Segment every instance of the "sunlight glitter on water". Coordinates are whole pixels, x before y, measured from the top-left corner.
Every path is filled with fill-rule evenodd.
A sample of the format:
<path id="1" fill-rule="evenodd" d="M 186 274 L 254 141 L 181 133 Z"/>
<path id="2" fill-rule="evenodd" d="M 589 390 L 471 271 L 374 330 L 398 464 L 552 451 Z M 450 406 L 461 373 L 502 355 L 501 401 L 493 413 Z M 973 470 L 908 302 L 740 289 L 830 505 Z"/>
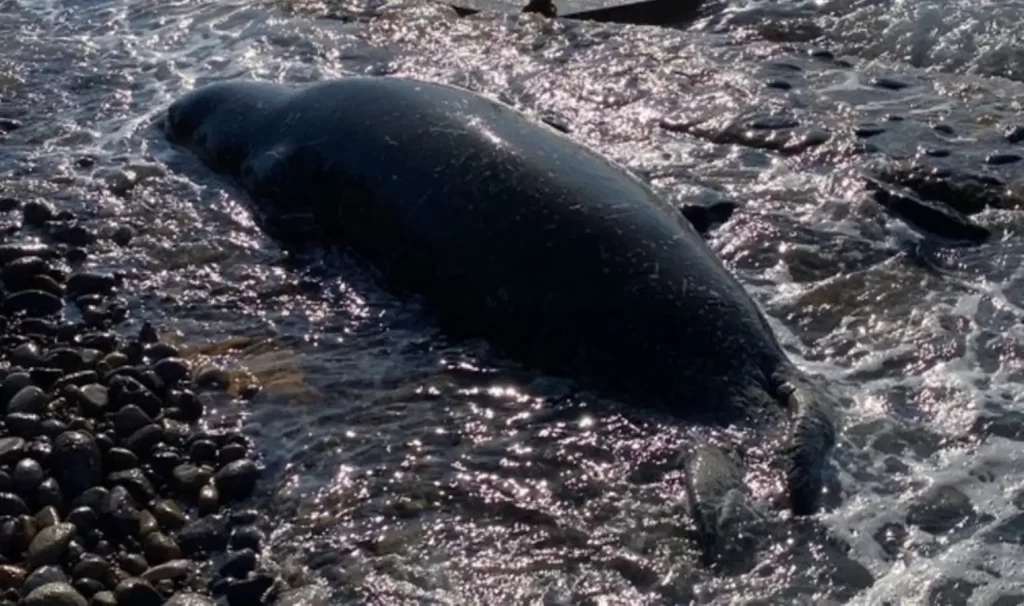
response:
<path id="1" fill-rule="evenodd" d="M 276 8 L 235 2 L 2 3 L 0 89 L 40 147 L 6 147 L 2 163 L 28 192 L 57 192 L 48 172 L 86 154 L 97 157 L 97 169 L 77 172 L 74 193 L 58 200 L 77 211 L 89 205 L 140 228 L 139 249 L 101 259 L 140 268 L 138 308 L 155 312 L 189 340 L 268 333 L 291 348 L 315 394 L 310 401 L 268 393 L 241 408 L 273 472 L 267 508 L 284 523 L 272 536 L 275 556 L 309 569 L 308 580 L 324 580 L 351 604 L 372 596 L 397 603 L 684 603 L 693 596 L 723 605 L 739 599 L 930 603 L 960 595 L 950 581 L 966 580 L 978 605 L 1021 591 L 1018 495 L 1024 484 L 1018 458 L 1022 374 L 1020 220 L 1011 213 L 988 213 L 982 220 L 1008 233 L 1006 240 L 939 258 L 941 278 L 901 259 L 896 227 L 860 195 L 857 155 L 834 152 L 782 158 L 765 150 L 715 143 L 661 129 L 661 118 L 784 113 L 843 138 L 859 122 L 881 122 L 891 112 L 925 123 L 942 116 L 961 134 L 950 142 L 968 166 L 993 149 L 981 133 L 983 118 L 1007 124 L 1019 119 L 1021 87 L 976 74 L 1017 74 L 1015 3 L 923 3 L 828 2 L 812 17 L 841 49 L 880 61 L 848 68 L 757 41 L 643 28 L 547 22 L 531 17 L 485 15 L 458 21 L 446 8 L 421 2 L 355 8 L 362 22 L 317 21 L 275 13 Z M 842 504 L 807 525 L 770 517 L 756 568 L 730 578 L 697 567 L 680 485 L 679 462 L 695 438 L 667 421 L 645 417 L 523 372 L 479 349 L 448 346 L 421 317 L 372 285 L 358 265 L 345 260 L 313 267 L 287 259 L 263 233 L 242 197 L 163 142 L 148 124 L 177 95 L 209 81 L 244 76 L 302 83 L 348 73 L 403 73 L 465 85 L 567 124 L 571 134 L 643 173 L 656 172 L 658 189 L 677 202 L 692 195 L 738 200 L 744 208 L 711 237 L 712 244 L 766 308 L 780 337 L 801 365 L 832 377 L 850 396 L 838 472 L 844 491 Z M 949 533 L 928 533 L 914 514 L 931 486 L 953 486 L 970 503 Z M 167 174 L 138 179 L 126 194 L 111 195 L 101 172 L 123 170 L 125 160 L 160 164 Z M 887 93 L 868 83 L 893 72 L 921 85 Z M 976 75 L 926 74 L 890 59 Z M 980 410 L 1000 420 L 992 430 L 973 427 Z M 324 284 L 318 293 L 294 292 L 303 277 Z M 789 91 L 766 88 L 768 77 L 786 77 Z M 904 141 L 881 141 L 882 151 L 903 152 Z"/>

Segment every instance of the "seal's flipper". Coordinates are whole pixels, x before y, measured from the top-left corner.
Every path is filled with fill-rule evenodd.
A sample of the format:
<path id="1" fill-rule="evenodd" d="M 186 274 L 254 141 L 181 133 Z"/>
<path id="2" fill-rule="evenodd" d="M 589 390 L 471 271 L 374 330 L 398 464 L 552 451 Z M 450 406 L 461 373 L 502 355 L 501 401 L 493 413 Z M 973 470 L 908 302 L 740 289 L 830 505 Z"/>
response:
<path id="1" fill-rule="evenodd" d="M 705 564 L 729 570 L 748 569 L 754 552 L 752 526 L 761 517 L 751 505 L 742 470 L 738 461 L 724 450 L 716 446 L 702 446 L 690 458 L 686 467 L 686 477 L 685 488 Z"/>
<path id="2" fill-rule="evenodd" d="M 727 201 L 722 201 L 707 205 L 684 205 L 679 207 L 680 212 L 700 234 L 705 235 L 714 227 L 722 224 L 728 221 L 737 207 L 735 203 Z"/>
<path id="3" fill-rule="evenodd" d="M 836 443 L 835 410 L 832 397 L 824 389 L 798 373 L 794 368 L 781 379 L 776 392 L 791 414 L 791 421 L 784 452 L 786 469 L 786 481 L 791 510 L 796 515 L 811 515 L 817 512 L 821 500 L 827 461 Z"/>

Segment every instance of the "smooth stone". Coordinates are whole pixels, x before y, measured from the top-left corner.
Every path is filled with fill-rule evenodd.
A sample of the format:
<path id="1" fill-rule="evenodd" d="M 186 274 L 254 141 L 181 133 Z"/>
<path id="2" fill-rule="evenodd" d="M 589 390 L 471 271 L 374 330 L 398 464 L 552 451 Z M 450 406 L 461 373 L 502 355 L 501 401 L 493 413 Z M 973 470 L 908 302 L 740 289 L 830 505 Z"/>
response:
<path id="1" fill-rule="evenodd" d="M 227 601 L 229 606 L 250 606 L 262 603 L 263 597 L 274 584 L 274 578 L 266 574 L 257 574 L 250 578 L 245 580 L 235 582 L 229 585 L 226 594 Z"/>
<path id="2" fill-rule="evenodd" d="M 774 78 L 769 80 L 766 84 L 767 87 L 779 90 L 789 90 L 792 88 L 792 84 L 788 81 L 780 78 Z"/>
<path id="3" fill-rule="evenodd" d="M 176 530 L 185 525 L 187 521 L 187 517 L 178 504 L 169 499 L 159 499 L 151 508 L 151 512 L 163 528 L 169 530 Z"/>
<path id="4" fill-rule="evenodd" d="M 122 486 L 115 486 L 109 491 L 109 496 L 100 513 L 116 531 L 124 535 L 131 535 L 138 531 L 140 513 L 128 490 Z"/>
<path id="5" fill-rule="evenodd" d="M 76 563 L 72 569 L 72 575 L 74 579 L 85 578 L 90 578 L 103 581 L 110 572 L 111 564 L 107 560 L 94 554 L 87 554 Z"/>
<path id="6" fill-rule="evenodd" d="M 799 126 L 800 122 L 791 116 L 777 115 L 762 116 L 755 119 L 750 125 L 751 128 L 762 130 L 777 130 L 793 128 Z"/>
<path id="7" fill-rule="evenodd" d="M 46 477 L 45 473 L 40 463 L 33 459 L 29 458 L 25 458 L 17 463 L 11 473 L 11 476 L 14 488 L 17 492 L 24 494 L 29 494 L 37 489 Z"/>
<path id="8" fill-rule="evenodd" d="M 105 587 L 103 583 L 97 579 L 87 578 L 81 578 L 73 580 L 72 585 L 81 595 L 87 598 L 90 598 L 99 592 L 104 591 Z"/>
<path id="9" fill-rule="evenodd" d="M 74 499 L 85 491 L 98 485 L 102 480 L 102 457 L 95 439 L 92 435 L 81 431 L 68 431 L 58 436 L 54 441 L 51 467 L 53 475 L 67 498 Z"/>
<path id="10" fill-rule="evenodd" d="M 129 449 L 138 454 L 147 454 L 155 445 L 163 440 L 164 432 L 161 426 L 154 423 L 141 427 L 124 440 L 124 446 Z"/>
<path id="11" fill-rule="evenodd" d="M 22 208 L 22 216 L 25 224 L 35 227 L 39 227 L 56 218 L 57 212 L 52 204 L 46 201 L 36 200 L 25 202 Z"/>
<path id="12" fill-rule="evenodd" d="M 112 591 L 100 591 L 91 598 L 90 606 L 118 606 L 117 600 Z"/>
<path id="13" fill-rule="evenodd" d="M 4 564 L 0 566 L 0 589 L 4 590 L 8 589 L 21 587 L 28 573 L 22 567 L 9 564 Z"/>
<path id="14" fill-rule="evenodd" d="M 114 472 L 107 475 L 106 482 L 107 486 L 123 486 L 137 503 L 144 504 L 148 503 L 156 497 L 156 492 L 152 485 L 142 470 L 137 468 Z"/>
<path id="15" fill-rule="evenodd" d="M 28 512 L 28 507 L 24 500 L 17 494 L 9 492 L 0 493 L 0 516 L 16 516 L 24 514 Z"/>
<path id="16" fill-rule="evenodd" d="M 119 561 L 120 566 L 127 574 L 134 576 L 140 576 L 150 568 L 149 564 L 141 554 L 133 553 L 129 553 L 121 557 Z"/>
<path id="17" fill-rule="evenodd" d="M 59 566 L 47 565 L 38 568 L 28 575 L 21 589 L 23 594 L 31 593 L 34 589 L 50 583 L 68 583 L 69 581 L 63 570 Z"/>
<path id="18" fill-rule="evenodd" d="M 44 317 L 56 314 L 63 309 L 63 303 L 61 299 L 53 294 L 42 290 L 31 289 L 17 292 L 6 297 L 0 307 L 5 315 L 23 314 L 29 317 Z"/>
<path id="19" fill-rule="evenodd" d="M 995 153 L 986 157 L 986 163 L 990 165 L 998 166 L 1010 164 L 1018 162 L 1022 159 L 1022 156 L 1014 153 Z"/>
<path id="20" fill-rule="evenodd" d="M 164 580 L 178 580 L 187 578 L 191 573 L 191 564 L 188 560 L 180 558 L 166 561 L 150 568 L 143 573 L 140 577 L 151 583 L 157 583 Z"/>
<path id="21" fill-rule="evenodd" d="M 26 449 L 27 443 L 23 438 L 17 437 L 0 438 L 0 465 L 7 465 L 15 463 L 23 458 Z"/>
<path id="22" fill-rule="evenodd" d="M 157 376 L 167 385 L 172 385 L 188 379 L 190 375 L 190 371 L 188 363 L 184 360 L 180 358 L 169 357 L 158 361 L 151 367 Z"/>
<path id="23" fill-rule="evenodd" d="M 25 342 L 14 348 L 11 352 L 9 358 L 12 365 L 30 368 L 37 366 L 42 363 L 40 350 L 39 346 L 32 342 Z"/>
<path id="24" fill-rule="evenodd" d="M 872 84 L 877 87 L 892 90 L 902 90 L 913 85 L 891 77 L 879 77 L 872 80 Z"/>
<path id="25" fill-rule="evenodd" d="M 118 583 L 114 590 L 114 594 L 117 600 L 118 606 L 162 606 L 164 603 L 164 599 L 156 589 L 149 583 L 140 578 L 134 577 L 123 580 Z"/>
<path id="26" fill-rule="evenodd" d="M 41 414 L 45 412 L 49 399 L 45 392 L 35 385 L 30 385 L 20 390 L 9 402 L 7 408 L 7 413 L 18 413 Z"/>
<path id="27" fill-rule="evenodd" d="M 33 384 L 32 379 L 30 374 L 26 372 L 11 372 L 3 381 L 2 386 L 0 386 L 0 406 L 5 410 L 14 396 L 24 388 Z"/>
<path id="28" fill-rule="evenodd" d="M 944 534 L 974 516 L 974 508 L 969 498 L 962 491 L 955 487 L 943 485 L 930 488 L 916 498 L 908 509 L 907 522 L 933 534 Z"/>
<path id="29" fill-rule="evenodd" d="M 82 506 L 72 509 L 66 517 L 66 521 L 73 524 L 82 532 L 86 532 L 95 528 L 99 518 L 95 510 L 91 508 Z"/>
<path id="30" fill-rule="evenodd" d="M 22 600 L 21 606 L 88 606 L 87 600 L 68 583 L 59 582 L 46 584 L 36 588 Z"/>
<path id="31" fill-rule="evenodd" d="M 140 408 L 135 405 L 130 404 L 121 408 L 114 414 L 112 419 L 115 430 L 118 434 L 128 436 L 141 428 L 154 423 L 153 419 Z"/>
<path id="32" fill-rule="evenodd" d="M 35 568 L 40 566 L 58 563 L 64 556 L 72 539 L 78 530 L 72 523 L 59 523 L 39 531 L 29 546 L 26 561 L 29 568 Z"/>
<path id="33" fill-rule="evenodd" d="M 32 438 L 39 435 L 41 427 L 41 419 L 39 415 L 28 413 L 10 413 L 3 419 L 8 428 L 12 433 L 25 438 Z"/>
<path id="34" fill-rule="evenodd" d="M 187 592 L 180 592 L 174 594 L 163 606 L 216 606 L 216 602 L 207 597 L 200 594 Z"/>
<path id="35" fill-rule="evenodd" d="M 214 476 L 214 480 L 222 498 L 228 502 L 247 498 L 254 490 L 260 474 L 259 470 L 255 463 L 248 459 L 241 459 L 230 463 L 221 468 Z"/>
<path id="36" fill-rule="evenodd" d="M 217 447 L 215 443 L 210 440 L 201 439 L 193 442 L 189 449 L 189 456 L 191 461 L 198 464 L 203 463 L 214 463 L 217 459 Z"/>
<path id="37" fill-rule="evenodd" d="M 263 532 L 254 526 L 239 526 L 233 530 L 229 540 L 229 548 L 237 550 L 250 549 L 259 553 L 261 543 L 264 538 Z"/>
<path id="38" fill-rule="evenodd" d="M 109 396 L 107 388 L 97 383 L 90 383 L 81 387 L 80 394 L 80 403 L 85 413 L 94 416 L 99 416 L 107 411 L 109 402 Z"/>
<path id="39" fill-rule="evenodd" d="M 155 517 L 148 509 L 141 509 L 139 517 L 139 526 L 138 535 L 144 538 L 151 534 L 159 531 L 159 525 Z"/>
<path id="40" fill-rule="evenodd" d="M 179 546 L 184 554 L 190 557 L 195 555 L 222 551 L 226 548 L 228 540 L 228 531 L 226 519 L 218 515 L 210 515 L 189 523 L 179 530 L 176 538 Z"/>
<path id="41" fill-rule="evenodd" d="M 1016 125 L 1008 128 L 1003 134 L 1008 143 L 1015 144 L 1024 142 L 1024 125 Z"/>
<path id="42" fill-rule="evenodd" d="M 205 467 L 201 467 L 188 463 L 184 463 L 175 467 L 172 471 L 172 477 L 177 488 L 184 493 L 191 495 L 195 495 L 213 476 L 212 471 Z"/>
<path id="43" fill-rule="evenodd" d="M 251 549 L 246 548 L 229 554 L 227 558 L 221 566 L 219 570 L 219 574 L 224 577 L 229 577 L 237 579 L 245 579 L 249 573 L 255 570 L 257 562 L 256 553 Z"/>
<path id="44" fill-rule="evenodd" d="M 168 535 L 158 532 L 153 532 L 146 536 L 143 541 L 144 555 L 149 563 L 158 565 L 172 560 L 181 559 L 183 554 L 177 543 Z"/>
<path id="45" fill-rule="evenodd" d="M 115 447 L 107 451 L 103 458 L 104 460 L 104 467 L 112 472 L 125 470 L 139 467 L 140 461 L 136 454 L 127 449 L 120 447 Z"/>
<path id="46" fill-rule="evenodd" d="M 59 523 L 61 520 L 58 510 L 53 505 L 48 505 L 43 507 L 36 513 L 34 517 L 40 529 L 49 527 Z"/>
<path id="47" fill-rule="evenodd" d="M 69 276 L 66 285 L 68 293 L 74 295 L 83 295 L 94 294 L 107 295 L 111 294 L 117 285 L 117 279 L 113 276 L 88 272 L 75 272 Z"/>

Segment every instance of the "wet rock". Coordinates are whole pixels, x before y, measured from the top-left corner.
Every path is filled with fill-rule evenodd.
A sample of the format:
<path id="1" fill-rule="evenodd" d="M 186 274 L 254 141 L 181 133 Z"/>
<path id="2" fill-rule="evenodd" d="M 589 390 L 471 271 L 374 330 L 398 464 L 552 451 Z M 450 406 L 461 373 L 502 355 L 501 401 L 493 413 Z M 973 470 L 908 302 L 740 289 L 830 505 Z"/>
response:
<path id="1" fill-rule="evenodd" d="M 1015 125 L 1008 128 L 1004 131 L 1004 137 L 1010 144 L 1016 144 L 1024 142 L 1024 125 Z"/>
<path id="2" fill-rule="evenodd" d="M 124 446 L 139 455 L 147 455 L 155 445 L 163 440 L 164 436 L 163 428 L 159 425 L 155 424 L 148 424 L 138 429 L 124 440 Z"/>
<path id="3" fill-rule="evenodd" d="M 184 592 L 179 592 L 172 596 L 163 606 L 215 606 L 216 603 L 207 597 L 200 594 Z"/>
<path id="4" fill-rule="evenodd" d="M 88 606 L 86 599 L 67 583 L 51 583 L 38 587 L 28 594 L 21 602 L 21 606 Z"/>
<path id="5" fill-rule="evenodd" d="M 989 543 L 1006 543 L 1011 544 L 1024 545 L 1024 513 L 1017 514 L 1004 521 L 986 533 L 985 537 L 985 541 Z"/>
<path id="6" fill-rule="evenodd" d="M 47 565 L 36 569 L 32 573 L 27 576 L 21 589 L 23 594 L 31 593 L 34 589 L 50 583 L 68 583 L 67 577 L 59 566 Z"/>
<path id="7" fill-rule="evenodd" d="M 94 437 L 86 432 L 78 431 L 68 431 L 58 436 L 53 445 L 53 475 L 67 499 L 73 499 L 102 481 L 101 453 Z"/>
<path id="8" fill-rule="evenodd" d="M 43 317 L 59 313 L 63 308 L 63 304 L 60 298 L 48 292 L 40 290 L 22 290 L 6 297 L 2 304 L 2 310 L 5 315 L 23 314 L 29 317 Z"/>
<path id="9" fill-rule="evenodd" d="M 995 153 L 986 157 L 986 163 L 995 166 L 1000 166 L 1018 162 L 1023 158 L 1019 154 L 1011 153 Z"/>
<path id="10" fill-rule="evenodd" d="M 176 560 L 182 558 L 182 551 L 176 542 L 169 536 L 159 532 L 153 532 L 145 537 L 143 543 L 144 553 L 147 560 L 150 564 L 161 564 L 172 560 Z"/>
<path id="11" fill-rule="evenodd" d="M 70 275 L 67 281 L 66 287 L 69 294 L 75 296 L 95 294 L 100 295 L 108 295 L 112 294 L 116 287 L 118 282 L 114 276 L 87 272 L 77 272 Z"/>
<path id="12" fill-rule="evenodd" d="M 32 384 L 19 391 L 9 402 L 7 408 L 8 413 L 21 413 L 40 414 L 44 412 L 49 400 L 45 392 Z"/>
<path id="13" fill-rule="evenodd" d="M 974 591 L 979 585 L 975 583 L 970 582 L 960 579 L 946 579 L 932 589 L 929 593 L 928 602 L 929 606 L 967 606 L 969 600 Z"/>
<path id="14" fill-rule="evenodd" d="M 126 405 L 119 410 L 114 414 L 112 419 L 114 427 L 118 434 L 128 436 L 145 426 L 154 425 L 153 419 L 140 408 L 134 405 Z"/>
<path id="15" fill-rule="evenodd" d="M 224 466 L 215 474 L 214 479 L 222 498 L 226 501 L 232 501 L 245 499 L 252 494 L 259 476 L 259 470 L 255 463 L 248 459 L 236 460 Z"/>
<path id="16" fill-rule="evenodd" d="M 148 479 L 141 469 L 136 468 L 114 472 L 107 475 L 106 481 L 107 486 L 121 486 L 125 488 L 136 503 L 148 503 L 156 497 L 156 492 Z"/>
<path id="17" fill-rule="evenodd" d="M 55 225 L 50 231 L 50 237 L 55 241 L 61 243 L 79 247 L 86 247 L 96 242 L 98 238 L 94 231 L 80 224 L 72 222 L 73 223 L 62 225 Z"/>
<path id="18" fill-rule="evenodd" d="M 184 493 L 191 495 L 197 494 L 202 487 L 212 478 L 212 472 L 207 468 L 187 463 L 176 466 L 173 470 L 172 473 L 173 480 L 177 489 Z"/>
<path id="19" fill-rule="evenodd" d="M 57 214 L 52 204 L 42 201 L 33 200 L 25 203 L 22 209 L 24 223 L 29 226 L 38 227 L 45 225 L 46 223 L 55 219 Z"/>
<path id="20" fill-rule="evenodd" d="M 881 134 L 885 132 L 884 128 L 875 124 L 863 124 L 858 126 L 854 130 L 854 135 L 859 138 L 870 138 Z"/>
<path id="21" fill-rule="evenodd" d="M 26 450 L 27 443 L 23 438 L 15 437 L 8 437 L 4 438 L 0 438 L 0 465 L 9 465 L 16 462 L 24 457 Z"/>
<path id="22" fill-rule="evenodd" d="M 45 473 L 41 465 L 33 459 L 28 458 L 20 460 L 12 471 L 11 476 L 14 488 L 18 492 L 22 494 L 32 494 L 39 486 L 45 478 Z"/>
<path id="23" fill-rule="evenodd" d="M 102 580 L 106 578 L 110 571 L 111 565 L 106 559 L 92 554 L 87 554 L 76 563 L 72 570 L 72 575 L 75 579 L 84 578 L 90 578 L 98 580 Z"/>
<path id="24" fill-rule="evenodd" d="M 951 156 L 951 151 L 947 149 L 941 148 L 928 148 L 924 150 L 925 154 L 931 157 L 939 158 L 943 158 Z"/>
<path id="25" fill-rule="evenodd" d="M 124 606 L 162 606 L 164 603 L 164 599 L 152 585 L 140 578 L 133 577 L 124 580 L 118 583 L 114 590 L 114 594 L 119 605 Z"/>
<path id="26" fill-rule="evenodd" d="M 135 553 L 130 553 L 122 556 L 119 561 L 121 568 L 128 574 L 134 576 L 139 576 L 149 569 L 149 564 L 142 555 Z"/>
<path id="27" fill-rule="evenodd" d="M 145 571 L 141 576 L 145 581 L 155 584 L 162 581 L 171 580 L 179 581 L 188 578 L 192 573 L 192 568 L 190 562 L 184 559 L 172 559 L 152 567 Z"/>
<path id="28" fill-rule="evenodd" d="M 28 512 L 28 507 L 22 498 L 16 494 L 8 492 L 0 493 L 0 516 L 16 516 L 24 514 Z"/>
<path id="29" fill-rule="evenodd" d="M 872 80 L 872 84 L 877 87 L 895 91 L 904 89 L 913 85 L 893 77 L 879 77 Z"/>
<path id="30" fill-rule="evenodd" d="M 949 136 L 955 136 L 955 131 L 951 125 L 939 123 L 932 126 L 932 129 L 936 132 Z"/>
<path id="31" fill-rule="evenodd" d="M 169 499 L 162 499 L 153 504 L 151 510 L 161 527 L 167 530 L 176 530 L 184 526 L 187 521 L 185 514 L 179 506 L 173 501 Z"/>
<path id="32" fill-rule="evenodd" d="M 101 591 L 94 595 L 92 598 L 90 606 L 118 606 L 117 600 L 113 592 L 109 591 Z"/>
<path id="33" fill-rule="evenodd" d="M 250 578 L 230 584 L 225 595 L 229 606 L 246 606 L 261 603 L 265 594 L 270 590 L 274 583 L 274 578 L 266 574 L 257 574 Z"/>
<path id="34" fill-rule="evenodd" d="M 944 239 L 975 244 L 986 242 L 991 236 L 989 230 L 974 223 L 954 209 L 939 205 L 893 189 L 878 181 L 870 179 L 865 184 L 876 202 L 889 213 L 917 229 Z"/>
<path id="35" fill-rule="evenodd" d="M 108 392 L 111 403 L 119 408 L 129 405 L 135 405 L 151 417 L 157 417 L 162 409 L 163 405 L 160 399 L 151 391 L 134 377 L 126 376 L 122 374 L 111 378 L 108 384 Z"/>
<path id="36" fill-rule="evenodd" d="M 153 365 L 153 370 L 162 381 L 168 385 L 173 385 L 185 380 L 189 377 L 190 371 L 187 362 L 179 358 L 168 357 L 160 360 Z"/>
<path id="37" fill-rule="evenodd" d="M 933 534 L 943 534 L 974 518 L 975 512 L 973 505 L 967 495 L 954 486 L 943 485 L 930 488 L 917 497 L 908 509 L 907 522 Z"/>
<path id="38" fill-rule="evenodd" d="M 134 501 L 127 490 L 119 485 L 111 489 L 101 512 L 101 517 L 106 519 L 111 528 L 120 534 L 126 536 L 134 535 L 139 526 L 139 511 Z"/>
<path id="39" fill-rule="evenodd" d="M 30 544 L 26 558 L 27 565 L 31 568 L 58 563 L 64 556 L 72 539 L 76 532 L 75 525 L 68 523 L 59 523 L 42 530 L 37 534 Z"/>
<path id="40" fill-rule="evenodd" d="M 264 537 L 262 532 L 255 526 L 248 525 L 237 527 L 233 530 L 229 540 L 229 548 L 236 550 L 243 550 L 248 549 L 257 552 L 260 550 L 262 541 Z"/>
<path id="41" fill-rule="evenodd" d="M 214 484 L 208 483 L 201 488 L 198 497 L 198 508 L 200 516 L 215 513 L 219 510 L 220 504 L 220 495 Z"/>
<path id="42" fill-rule="evenodd" d="M 192 522 L 180 529 L 176 537 L 180 548 L 185 555 L 191 557 L 199 555 L 222 551 L 226 548 L 228 541 L 228 530 L 226 520 L 218 515 L 210 515 Z"/>
<path id="43" fill-rule="evenodd" d="M 14 131 L 21 127 L 21 123 L 17 120 L 12 118 L 0 118 L 0 131 L 7 133 Z M 17 208 L 17 206 L 7 208 L 7 210 L 13 210 Z M 10 201 L 14 199 L 7 198 L 8 206 Z M 17 203 L 17 200 L 13 201 Z"/>
<path id="44" fill-rule="evenodd" d="M 283 593 L 275 600 L 274 606 L 327 606 L 329 603 L 329 592 L 326 588 L 314 585 L 290 590 Z"/>
<path id="45" fill-rule="evenodd" d="M 77 401 L 85 414 L 93 417 L 97 417 L 101 416 L 107 412 L 109 407 L 109 396 L 107 388 L 97 383 L 88 383 L 81 387 Z"/>
<path id="46" fill-rule="evenodd" d="M 113 447 L 104 456 L 104 467 L 112 472 L 135 468 L 140 466 L 140 459 L 131 451 L 121 447 Z"/>
<path id="47" fill-rule="evenodd" d="M 33 438 L 39 435 L 41 430 L 41 420 L 39 415 L 28 413 L 10 413 L 4 419 L 7 429 L 17 436 L 25 438 Z"/>
<path id="48" fill-rule="evenodd" d="M 774 130 L 796 128 L 800 122 L 791 116 L 781 115 L 771 115 L 757 118 L 750 123 L 750 127 L 759 130 Z"/>
<path id="49" fill-rule="evenodd" d="M 245 579 L 256 567 L 257 559 L 254 551 L 250 549 L 243 549 L 230 554 L 221 566 L 219 572 L 221 576 L 239 579 Z"/>

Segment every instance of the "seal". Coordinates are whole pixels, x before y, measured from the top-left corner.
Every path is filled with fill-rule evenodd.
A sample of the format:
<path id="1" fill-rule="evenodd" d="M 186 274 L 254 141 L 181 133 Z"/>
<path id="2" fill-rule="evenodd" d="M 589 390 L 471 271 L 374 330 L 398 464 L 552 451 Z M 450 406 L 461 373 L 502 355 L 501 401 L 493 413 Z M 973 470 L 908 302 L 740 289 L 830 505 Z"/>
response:
<path id="1" fill-rule="evenodd" d="M 813 514 L 820 507 L 825 466 L 835 442 L 833 394 L 796 368 L 779 345 L 763 313 L 681 213 L 625 168 L 507 105 L 457 87 L 400 77 L 350 77 L 295 88 L 267 82 L 233 81 L 211 84 L 184 95 L 168 108 L 164 121 L 165 137 L 240 184 L 259 207 L 298 210 L 313 217 L 326 237 L 368 261 L 390 286 L 422 298 L 444 328 L 461 335 L 482 337 L 501 353 L 548 374 L 565 377 L 629 403 L 658 406 L 680 417 L 715 428 L 745 423 L 765 429 L 789 428 L 777 433 L 790 509 L 797 515 Z M 707 461 L 723 461 L 722 456 L 692 456 L 691 507 L 703 520 L 714 510 L 722 474 L 708 473 Z"/>

